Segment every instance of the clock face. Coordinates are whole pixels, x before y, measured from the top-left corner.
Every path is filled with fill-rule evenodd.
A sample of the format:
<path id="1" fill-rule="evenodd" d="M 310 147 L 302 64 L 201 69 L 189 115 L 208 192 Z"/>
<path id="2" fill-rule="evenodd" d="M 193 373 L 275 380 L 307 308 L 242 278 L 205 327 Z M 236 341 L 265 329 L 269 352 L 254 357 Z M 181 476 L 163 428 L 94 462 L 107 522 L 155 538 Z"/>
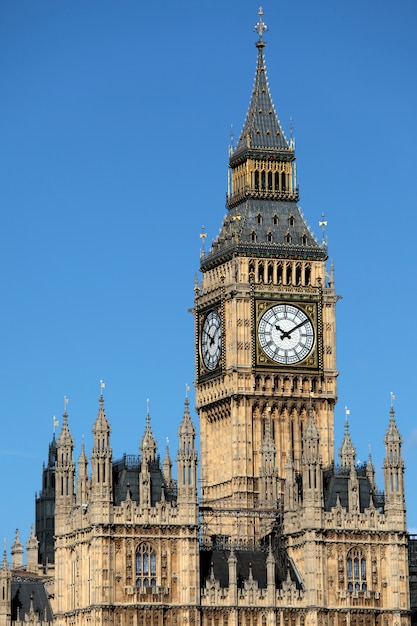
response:
<path id="1" fill-rule="evenodd" d="M 201 339 L 201 349 L 203 361 L 208 370 L 214 370 L 217 366 L 219 362 L 221 354 L 222 336 L 221 322 L 219 314 L 216 310 L 212 310 L 207 315 L 203 323 Z"/>
<path id="2" fill-rule="evenodd" d="M 268 357 L 277 363 L 285 365 L 290 365 L 297 364 L 308 356 L 312 349 L 314 344 L 314 331 L 312 323 L 310 319 L 303 310 L 293 305 L 285 304 L 280 304 L 271 307 L 263 314 L 259 322 L 258 329 L 258 334 L 259 342 L 263 350 Z"/>

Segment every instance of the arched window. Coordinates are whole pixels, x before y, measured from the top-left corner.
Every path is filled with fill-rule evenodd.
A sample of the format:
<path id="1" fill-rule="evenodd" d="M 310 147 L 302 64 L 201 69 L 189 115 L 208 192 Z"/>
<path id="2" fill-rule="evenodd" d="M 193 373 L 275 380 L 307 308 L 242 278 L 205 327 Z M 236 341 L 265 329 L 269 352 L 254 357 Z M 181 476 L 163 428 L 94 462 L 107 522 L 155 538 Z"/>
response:
<path id="1" fill-rule="evenodd" d="M 141 544 L 136 551 L 135 563 L 136 575 L 136 587 L 144 589 L 151 587 L 155 589 L 156 587 L 156 555 L 152 547 L 147 544 Z"/>
<path id="2" fill-rule="evenodd" d="M 363 591 L 367 589 L 367 582 L 366 580 L 367 576 L 366 559 L 361 550 L 354 548 L 348 553 L 346 563 L 346 569 L 348 590 L 361 590 Z"/>

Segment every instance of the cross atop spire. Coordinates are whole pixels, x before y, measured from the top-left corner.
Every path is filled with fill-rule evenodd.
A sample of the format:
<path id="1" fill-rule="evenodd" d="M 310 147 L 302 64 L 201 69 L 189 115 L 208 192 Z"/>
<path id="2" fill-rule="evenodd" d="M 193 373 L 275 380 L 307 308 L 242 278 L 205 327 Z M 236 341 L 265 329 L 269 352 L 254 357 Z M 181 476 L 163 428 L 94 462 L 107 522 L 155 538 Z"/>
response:
<path id="1" fill-rule="evenodd" d="M 268 30 L 267 26 L 263 21 L 262 16 L 263 18 L 263 9 L 261 5 L 258 12 L 259 20 L 255 26 L 254 31 L 258 33 L 259 37 L 259 39 L 257 43 L 257 47 L 260 48 L 264 47 L 266 44 L 263 40 L 263 33 L 267 31 Z"/>

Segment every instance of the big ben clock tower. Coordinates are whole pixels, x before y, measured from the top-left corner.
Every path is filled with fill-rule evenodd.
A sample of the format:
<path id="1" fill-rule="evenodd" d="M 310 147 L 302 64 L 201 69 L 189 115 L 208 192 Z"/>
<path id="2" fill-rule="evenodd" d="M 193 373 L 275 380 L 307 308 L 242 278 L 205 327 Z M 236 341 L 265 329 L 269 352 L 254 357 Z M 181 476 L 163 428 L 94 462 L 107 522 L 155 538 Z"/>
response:
<path id="1" fill-rule="evenodd" d="M 267 79 L 264 55 L 266 26 L 260 8 L 256 46 L 258 51 L 255 83 L 243 131 L 229 161 L 228 211 L 217 238 L 201 260 L 202 282 L 196 288 L 195 304 L 196 352 L 196 402 L 200 419 L 203 532 L 207 536 L 226 536 L 242 542 L 258 541 L 268 532 L 282 505 L 284 474 L 290 463 L 296 472 L 300 468 L 304 432 L 311 409 L 320 437 L 320 454 L 324 465 L 332 463 L 334 455 L 334 407 L 336 400 L 335 319 L 336 294 L 326 271 L 327 249 L 311 233 L 297 204 L 298 198 L 294 144 L 286 139 L 273 104 Z"/>

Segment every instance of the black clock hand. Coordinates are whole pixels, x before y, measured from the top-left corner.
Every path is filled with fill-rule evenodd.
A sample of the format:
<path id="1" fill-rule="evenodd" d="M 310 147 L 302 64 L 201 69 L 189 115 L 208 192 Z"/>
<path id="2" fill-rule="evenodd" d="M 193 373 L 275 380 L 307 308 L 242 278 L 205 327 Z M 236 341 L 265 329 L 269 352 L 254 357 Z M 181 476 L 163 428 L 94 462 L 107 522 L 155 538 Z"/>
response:
<path id="1" fill-rule="evenodd" d="M 303 325 L 309 320 L 307 319 L 304 320 L 297 325 L 288 331 L 286 331 L 282 330 L 279 326 L 275 326 L 276 329 L 279 330 L 282 334 L 280 338 L 282 340 L 286 337 L 290 339 L 291 337 L 291 333 L 302 326 Z"/>

